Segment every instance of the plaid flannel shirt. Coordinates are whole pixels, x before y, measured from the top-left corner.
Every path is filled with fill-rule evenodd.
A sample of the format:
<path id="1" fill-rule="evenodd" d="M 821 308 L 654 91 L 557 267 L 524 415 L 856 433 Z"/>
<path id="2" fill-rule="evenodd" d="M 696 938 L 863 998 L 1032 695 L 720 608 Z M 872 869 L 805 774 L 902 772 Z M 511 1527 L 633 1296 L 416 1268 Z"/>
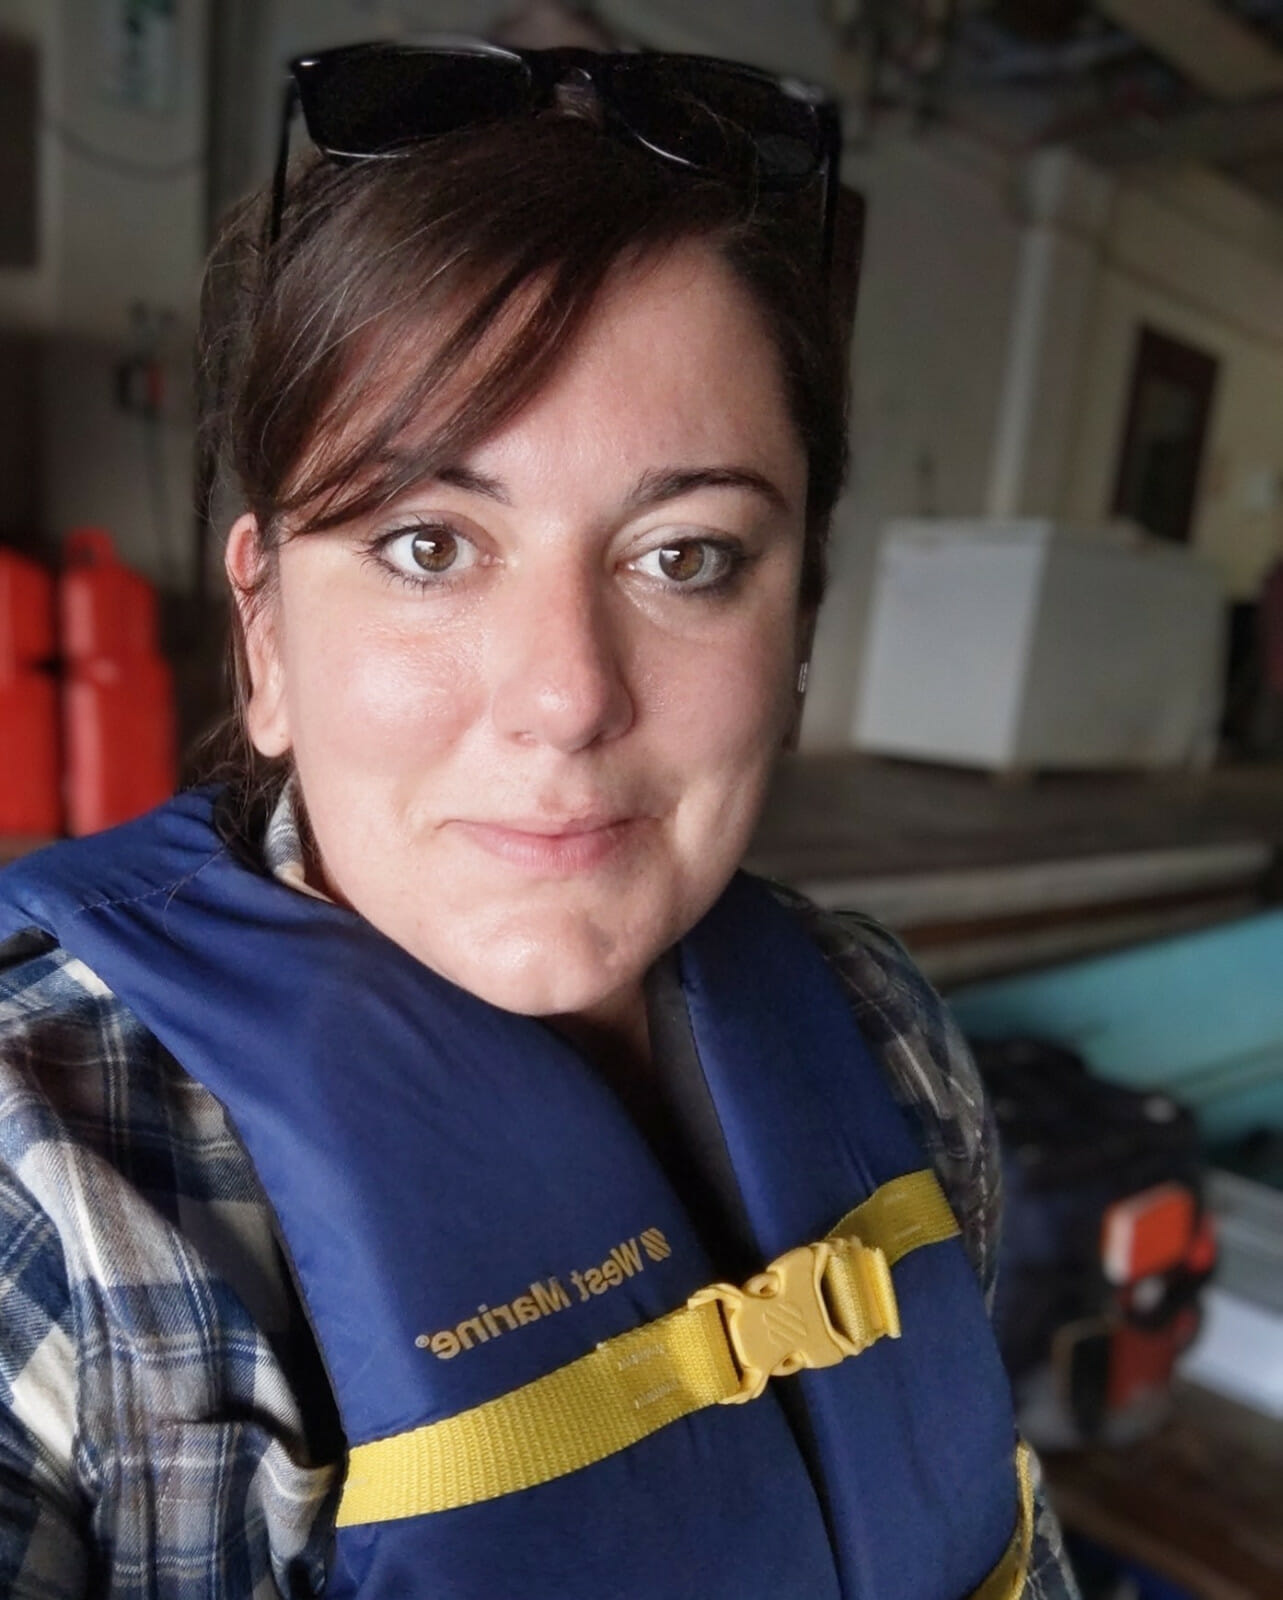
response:
<path id="1" fill-rule="evenodd" d="M 321 1593 L 340 1475 L 339 1448 L 321 1443 L 300 1373 L 316 1371 L 316 1360 L 257 1179 L 214 1097 L 193 1081 L 88 968 L 42 937 L 22 935 L 0 948 L 0 1596 L 38 1600 L 90 1595 L 125 1600 L 259 1600 Z M 967 1248 L 987 1295 L 992 1295 L 1000 1197 L 996 1151 L 974 1067 L 953 1022 L 895 941 L 865 918 L 827 915 L 781 891 L 808 924 L 846 987 L 859 1023 L 901 1102 L 910 1108 L 962 1227 Z M 1025 1600 L 1071 1600 L 1075 1593 L 1056 1523 L 1038 1490 L 1034 1560 Z M 294 817 L 284 805 L 270 824 L 263 855 L 278 878 L 304 889 Z"/>

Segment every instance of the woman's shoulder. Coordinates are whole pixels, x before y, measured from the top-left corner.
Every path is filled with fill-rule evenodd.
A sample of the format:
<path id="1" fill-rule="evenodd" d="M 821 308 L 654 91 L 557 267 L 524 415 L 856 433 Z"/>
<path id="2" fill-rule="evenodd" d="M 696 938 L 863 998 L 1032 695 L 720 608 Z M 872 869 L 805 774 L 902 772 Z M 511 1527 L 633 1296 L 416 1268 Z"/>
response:
<path id="1" fill-rule="evenodd" d="M 226 1278 L 257 1324 L 270 1331 L 285 1327 L 294 1315 L 268 1204 L 244 1150 L 218 1099 L 188 1074 L 122 1000 L 86 964 L 47 936 L 26 932 L 0 944 L 0 1165 L 20 1180 L 57 1228 L 68 1250 L 85 1258 L 74 1265 L 92 1276 L 104 1273 L 115 1282 L 140 1285 L 176 1282 L 197 1268 Z"/>
<path id="2" fill-rule="evenodd" d="M 326 1530 L 319 1514 L 334 1479 L 329 1444 L 320 1455 L 300 1399 L 300 1321 L 261 1188 L 217 1101 L 182 1070 L 94 971 L 46 938 L 25 934 L 0 945 L 0 1219 L 0 1375 L 0 1455 L 28 1462 L 26 1492 L 39 1515 L 25 1531 L 0 1520 L 0 1557 L 34 1566 L 47 1559 L 44 1525 L 60 1527 L 50 1507 L 93 1501 L 96 1519 L 141 1574 L 181 1556 L 189 1506 L 199 1504 L 210 1528 L 210 1564 L 220 1572 L 252 1573 L 265 1588 L 281 1550 L 309 1582 L 323 1570 Z M 159 1477 L 171 1487 L 153 1517 L 137 1519 L 129 1507 L 152 1503 L 141 1486 Z M 118 1455 L 121 1428 L 134 1442 L 126 1460 Z M 17 1404 L 37 1387 L 48 1403 Z"/>
<path id="3" fill-rule="evenodd" d="M 248 1254 L 254 1266 L 234 1288 L 249 1294 L 253 1310 L 283 1314 L 283 1304 L 264 1304 L 263 1278 L 275 1251 L 268 1211 L 259 1184 L 218 1101 L 186 1073 L 128 1007 L 86 964 L 49 938 L 31 933 L 0 944 L 0 1166 L 21 1183 L 58 1232 L 72 1273 L 140 1286 L 179 1281 L 191 1270 L 190 1245 L 221 1265 Z"/>
<path id="4" fill-rule="evenodd" d="M 34 931 L 16 934 L 0 945 L 0 1091 L 5 1113 L 0 1123 L 0 1152 L 11 1169 L 22 1170 L 32 1152 L 61 1143 L 73 1127 L 90 1148 L 99 1149 L 108 1106 L 121 1098 L 108 1092 L 108 1078 L 118 1078 L 146 1041 L 133 1039 L 128 1015 L 90 970 L 48 936 Z M 95 1100 L 100 1114 L 92 1114 Z"/>
<path id="5" fill-rule="evenodd" d="M 911 1115 L 963 1230 L 968 1253 L 988 1296 L 993 1291 L 1001 1199 L 1001 1179 L 995 1131 L 972 1054 L 951 1013 L 896 936 L 870 917 L 856 911 L 827 911 L 791 889 L 771 882 L 771 891 L 805 926 L 844 989 L 861 1032 L 883 1068 L 894 1097 Z"/>
<path id="6" fill-rule="evenodd" d="M 85 981 L 89 976 L 87 970 L 49 935 L 31 928 L 0 941 L 0 1023 L 8 1029 L 29 1024 L 33 1019 L 64 1011 L 74 1012 L 85 1000 L 93 985 Z"/>
<path id="7" fill-rule="evenodd" d="M 187 1077 L 130 1010 L 87 965 L 47 936 L 31 931 L 0 942 L 0 1091 L 5 1107 L 2 1154 L 12 1167 L 35 1146 L 67 1147 L 105 1157 L 122 1178 L 135 1182 L 163 1212 L 165 1187 L 190 1188 L 205 1156 L 225 1157 L 229 1136 L 221 1110 L 208 1094 Z M 171 1146 L 177 1154 L 162 1172 L 156 1165 L 155 1151 Z"/>

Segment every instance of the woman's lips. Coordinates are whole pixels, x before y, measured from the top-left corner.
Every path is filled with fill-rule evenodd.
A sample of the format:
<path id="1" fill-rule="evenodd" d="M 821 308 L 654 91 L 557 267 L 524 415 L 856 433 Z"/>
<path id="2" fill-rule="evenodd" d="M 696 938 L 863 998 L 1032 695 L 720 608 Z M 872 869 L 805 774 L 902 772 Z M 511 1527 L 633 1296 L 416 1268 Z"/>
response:
<path id="1" fill-rule="evenodd" d="M 576 820 L 558 824 L 539 822 L 512 824 L 484 821 L 456 820 L 453 826 L 479 848 L 509 864 L 538 874 L 567 875 L 596 868 L 614 854 L 640 825 L 642 818 L 628 817 L 609 820 Z"/>

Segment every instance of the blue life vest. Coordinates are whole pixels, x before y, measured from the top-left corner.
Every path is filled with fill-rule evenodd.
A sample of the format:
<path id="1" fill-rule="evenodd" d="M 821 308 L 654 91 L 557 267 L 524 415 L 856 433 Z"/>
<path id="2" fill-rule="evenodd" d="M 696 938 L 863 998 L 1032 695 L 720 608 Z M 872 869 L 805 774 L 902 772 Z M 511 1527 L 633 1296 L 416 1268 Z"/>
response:
<path id="1" fill-rule="evenodd" d="M 350 911 L 300 894 L 240 862 L 215 830 L 213 795 L 194 791 L 128 826 L 32 856 L 0 876 L 0 935 L 39 926 L 91 967 L 227 1110 L 273 1206 L 352 1446 L 458 1413 L 572 1362 L 599 1343 L 670 1311 L 717 1275 L 664 1170 L 610 1088 L 568 1044 L 538 1021 L 501 1011 L 443 980 Z M 328 1593 L 365 1600 L 656 1597 L 702 1600 L 961 1600 L 981 1586 L 1012 1540 L 1018 1501 L 1010 1396 L 976 1280 L 957 1238 L 908 1254 L 893 1271 L 903 1332 L 838 1365 L 773 1381 L 755 1402 L 702 1409 L 587 1468 L 481 1504 L 339 1529 Z M 694 1040 L 762 1263 L 815 1239 L 883 1183 L 924 1166 L 924 1155 L 859 1032 L 842 988 L 800 925 L 756 881 L 740 875 L 677 951 Z"/>

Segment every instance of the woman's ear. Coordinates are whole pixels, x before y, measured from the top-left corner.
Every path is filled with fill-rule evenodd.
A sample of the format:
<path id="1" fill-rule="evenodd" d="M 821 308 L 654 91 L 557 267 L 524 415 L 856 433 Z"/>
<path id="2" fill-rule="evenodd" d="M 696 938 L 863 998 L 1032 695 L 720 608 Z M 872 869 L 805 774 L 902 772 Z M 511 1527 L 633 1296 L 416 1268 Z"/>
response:
<path id="1" fill-rule="evenodd" d="M 268 556 L 263 547 L 256 518 L 248 512 L 236 521 L 229 533 L 225 553 L 225 568 L 238 615 L 248 682 L 242 686 L 244 701 L 242 710 L 246 731 L 255 748 L 265 757 L 281 756 L 291 747 L 280 636 L 279 599 L 268 579 Z"/>

